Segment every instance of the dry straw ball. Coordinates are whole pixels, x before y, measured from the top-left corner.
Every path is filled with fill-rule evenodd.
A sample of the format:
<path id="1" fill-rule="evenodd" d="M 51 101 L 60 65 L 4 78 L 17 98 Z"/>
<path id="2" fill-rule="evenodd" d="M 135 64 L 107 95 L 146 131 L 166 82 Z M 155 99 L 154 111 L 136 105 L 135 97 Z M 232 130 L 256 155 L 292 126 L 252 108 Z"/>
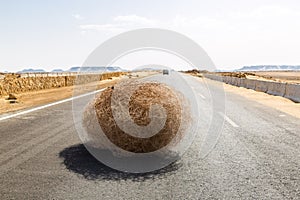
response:
<path id="1" fill-rule="evenodd" d="M 119 103 L 112 103 L 113 97 L 117 96 L 119 100 L 126 99 L 120 91 L 116 92 L 114 87 L 110 87 L 106 89 L 94 99 L 94 100 L 85 110 L 83 122 L 89 133 L 89 125 L 91 120 L 97 120 L 103 132 L 109 140 L 115 145 L 126 151 L 137 153 L 144 153 L 153 152 L 167 146 L 172 140 L 172 144 L 183 136 L 183 132 L 179 131 L 182 121 L 182 95 L 165 84 L 154 82 L 145 82 L 147 83 L 134 82 L 134 83 L 122 85 L 122 90 L 127 91 L 135 88 L 129 99 L 128 108 L 131 119 L 137 126 L 147 126 L 151 121 L 149 114 L 151 105 L 161 105 L 165 110 L 166 117 L 164 126 L 158 133 L 146 138 L 136 137 L 124 132 L 118 125 L 113 116 L 113 106 Z M 94 139 L 99 136 L 102 132 L 93 130 L 91 132 Z M 96 116 L 92 117 L 91 111 L 92 112 L 96 113 Z M 121 119 L 126 123 L 127 119 Z"/>

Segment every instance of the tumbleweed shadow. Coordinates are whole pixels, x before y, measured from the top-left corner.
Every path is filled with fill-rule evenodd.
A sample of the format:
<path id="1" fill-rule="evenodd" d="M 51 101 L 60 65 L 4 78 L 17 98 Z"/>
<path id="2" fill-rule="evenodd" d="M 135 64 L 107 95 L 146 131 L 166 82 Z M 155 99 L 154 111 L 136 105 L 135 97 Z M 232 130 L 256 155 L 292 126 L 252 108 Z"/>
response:
<path id="1" fill-rule="evenodd" d="M 67 169 L 73 172 L 81 175 L 85 178 L 89 180 L 125 180 L 140 181 L 144 181 L 148 179 L 158 179 L 166 177 L 166 176 L 176 172 L 182 165 L 179 163 L 173 163 L 166 167 L 156 171 L 138 174 L 132 173 L 121 172 L 113 169 L 105 165 L 100 162 L 89 153 L 83 144 L 79 144 L 66 148 L 59 153 L 59 157 L 63 159 L 63 163 Z"/>

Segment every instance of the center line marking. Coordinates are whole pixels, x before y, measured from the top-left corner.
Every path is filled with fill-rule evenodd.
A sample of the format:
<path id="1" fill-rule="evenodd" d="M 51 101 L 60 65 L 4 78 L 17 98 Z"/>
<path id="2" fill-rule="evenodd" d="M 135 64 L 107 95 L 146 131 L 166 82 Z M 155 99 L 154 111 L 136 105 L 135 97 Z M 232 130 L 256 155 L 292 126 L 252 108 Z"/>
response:
<path id="1" fill-rule="evenodd" d="M 194 91 L 195 92 L 199 93 L 198 94 L 202 99 L 206 99 L 204 95 L 203 95 L 199 92 L 197 92 L 196 88 L 197 87 L 192 86 L 191 87 Z"/>
<path id="2" fill-rule="evenodd" d="M 218 113 L 223 117 L 224 117 L 225 120 L 234 127 L 236 128 L 240 127 L 227 116 L 223 113 L 221 112 Z"/>
<path id="3" fill-rule="evenodd" d="M 198 93 L 199 95 L 202 99 L 206 99 L 205 96 L 204 96 L 200 93 Z"/>
<path id="4" fill-rule="evenodd" d="M 98 90 L 92 92 L 77 96 L 69 98 L 52 103 L 42 106 L 38 107 L 23 111 L 13 114 L 6 116 L 0 118 L 0 122 L 1 121 L 12 118 L 18 116 L 26 114 L 39 110 L 46 108 L 63 103 L 74 100 L 75 99 L 81 98 L 89 95 L 97 93 L 104 90 L 105 88 Z"/>

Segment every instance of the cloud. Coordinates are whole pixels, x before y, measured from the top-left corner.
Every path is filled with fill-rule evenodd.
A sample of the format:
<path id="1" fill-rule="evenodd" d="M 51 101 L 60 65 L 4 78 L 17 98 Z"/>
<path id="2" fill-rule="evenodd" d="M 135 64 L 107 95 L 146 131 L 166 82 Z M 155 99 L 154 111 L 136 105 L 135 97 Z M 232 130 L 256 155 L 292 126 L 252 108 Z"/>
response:
<path id="1" fill-rule="evenodd" d="M 232 14 L 232 17 L 239 18 L 246 18 L 257 19 L 274 18 L 282 18 L 294 16 L 300 16 L 300 12 L 287 7 L 280 6 L 276 5 L 268 5 L 264 6 L 261 6 L 254 9 L 250 11 L 241 13 L 241 12 L 236 13 Z"/>
<path id="2" fill-rule="evenodd" d="M 72 14 L 72 18 L 73 17 L 78 20 L 80 20 L 85 19 L 79 14 Z"/>
<path id="3" fill-rule="evenodd" d="M 87 24 L 85 25 L 80 25 L 80 29 L 82 30 L 89 31 L 87 30 L 102 31 L 106 31 L 117 32 L 124 31 L 124 30 L 121 26 L 114 24 Z"/>
<path id="4" fill-rule="evenodd" d="M 115 22 L 124 23 L 129 23 L 137 25 L 154 25 L 156 23 L 155 20 L 135 15 L 124 15 L 122 16 L 117 16 L 113 19 Z"/>
<path id="5" fill-rule="evenodd" d="M 204 29 L 215 29 L 215 28 L 219 29 L 220 28 L 224 28 L 227 24 L 225 21 L 220 19 L 207 17 L 202 16 L 198 17 L 188 17 L 180 15 L 176 15 L 174 19 L 173 18 L 173 23 L 174 27 L 179 27 L 177 28 L 184 27 L 199 28 L 199 27 Z"/>
<path id="6" fill-rule="evenodd" d="M 121 32 L 132 29 L 146 27 L 152 27 L 156 25 L 157 24 L 155 20 L 150 19 L 143 17 L 135 15 L 123 15 L 121 16 L 117 16 L 112 19 L 112 23 L 102 24 L 87 24 L 81 25 L 79 26 L 81 30 L 87 31 L 89 30 L 100 31 Z"/>
<path id="7" fill-rule="evenodd" d="M 195 33 L 208 36 L 210 39 L 212 34 L 218 34 L 227 40 L 247 40 L 251 39 L 256 40 L 272 40 L 276 41 L 280 38 L 285 38 L 289 35 L 299 34 L 300 30 L 300 25 L 297 20 L 300 18 L 300 11 L 287 7 L 275 5 L 264 5 L 256 8 L 226 13 L 221 13 L 218 15 L 199 15 L 195 16 L 189 15 L 176 15 L 173 19 L 170 28 L 182 32 L 195 35 Z"/>

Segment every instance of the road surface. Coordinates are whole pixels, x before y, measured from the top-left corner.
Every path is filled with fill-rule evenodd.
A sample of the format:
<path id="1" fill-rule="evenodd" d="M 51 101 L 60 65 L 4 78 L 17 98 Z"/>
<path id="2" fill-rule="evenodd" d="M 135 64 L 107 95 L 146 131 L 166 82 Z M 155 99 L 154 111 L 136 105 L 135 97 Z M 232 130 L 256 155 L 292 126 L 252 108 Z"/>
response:
<path id="1" fill-rule="evenodd" d="M 1 136 L 0 145 L 0 199 L 248 199 L 300 199 L 300 124 L 298 119 L 276 110 L 264 106 L 233 93 L 226 93 L 226 111 L 218 113 L 224 118 L 224 124 L 211 124 L 203 122 L 203 130 L 209 126 L 223 127 L 217 143 L 212 150 L 205 158 L 201 155 L 199 137 L 179 161 L 166 168 L 155 172 L 138 175 L 124 173 L 110 169 L 93 158 L 81 143 L 76 132 L 72 116 L 72 101 L 67 101 L 20 115 L 1 120 L 0 125 Z M 205 88 L 200 78 L 186 77 L 196 94 L 200 108 L 203 112 L 201 119 L 209 121 L 208 113 L 211 104 L 210 93 Z M 207 79 L 207 84 L 219 91 L 222 91 L 221 85 Z M 219 97 L 220 105 L 224 102 L 224 98 Z"/>

